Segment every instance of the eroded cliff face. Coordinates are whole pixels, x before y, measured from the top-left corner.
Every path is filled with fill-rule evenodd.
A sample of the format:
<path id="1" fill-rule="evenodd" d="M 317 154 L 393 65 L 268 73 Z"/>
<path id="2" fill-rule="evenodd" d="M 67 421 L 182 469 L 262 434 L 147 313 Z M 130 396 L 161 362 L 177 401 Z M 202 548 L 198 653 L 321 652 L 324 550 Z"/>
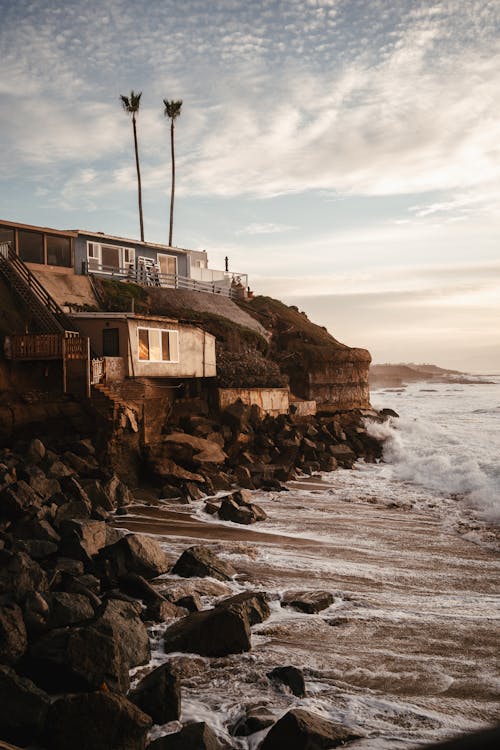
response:
<path id="1" fill-rule="evenodd" d="M 335 339 L 326 329 L 311 322 L 305 314 L 276 300 L 266 297 L 258 297 L 245 305 L 248 312 L 256 317 L 271 334 L 270 355 L 288 377 L 292 393 L 299 398 L 316 401 L 319 409 L 323 411 L 339 411 L 370 407 L 368 377 L 371 355 L 367 350 L 349 347 Z"/>

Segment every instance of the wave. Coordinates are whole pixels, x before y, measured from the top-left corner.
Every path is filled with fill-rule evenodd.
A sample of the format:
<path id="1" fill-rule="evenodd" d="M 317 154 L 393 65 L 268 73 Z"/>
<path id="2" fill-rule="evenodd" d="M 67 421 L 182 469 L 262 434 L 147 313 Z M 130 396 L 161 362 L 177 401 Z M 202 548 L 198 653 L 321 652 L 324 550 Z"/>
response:
<path id="1" fill-rule="evenodd" d="M 466 435 L 457 434 L 445 427 L 425 419 L 403 416 L 399 419 L 392 418 L 383 424 L 370 422 L 367 429 L 373 436 L 384 440 L 384 459 L 390 468 L 391 479 L 411 483 L 445 496 L 458 496 L 468 505 L 476 509 L 483 519 L 490 522 L 500 522 L 500 468 L 497 455 L 488 455 L 487 450 L 478 450 L 478 446 L 468 447 Z"/>

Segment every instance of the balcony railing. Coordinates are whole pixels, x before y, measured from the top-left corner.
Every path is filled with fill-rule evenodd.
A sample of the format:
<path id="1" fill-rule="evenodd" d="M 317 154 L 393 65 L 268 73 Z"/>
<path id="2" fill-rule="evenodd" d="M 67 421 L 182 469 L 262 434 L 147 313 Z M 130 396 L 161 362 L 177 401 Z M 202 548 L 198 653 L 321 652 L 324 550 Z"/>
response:
<path id="1" fill-rule="evenodd" d="M 31 360 L 68 359 L 85 359 L 87 355 L 87 340 L 81 338 L 78 333 L 66 332 L 66 334 L 23 334 L 7 336 L 4 344 L 6 358 L 14 360 Z"/>
<path id="2" fill-rule="evenodd" d="M 154 286 L 164 288 L 184 289 L 222 295 L 231 298 L 241 298 L 245 294 L 248 277 L 244 274 L 212 271 L 211 274 L 222 274 L 217 278 L 206 280 L 186 277 L 176 274 L 168 274 L 159 272 L 155 266 L 140 266 L 136 268 L 131 265 L 125 268 L 121 268 L 92 263 L 92 267 L 85 267 L 86 273 L 106 276 L 124 281 L 128 280 L 144 286 Z M 211 271 L 211 269 L 196 269 L 200 271 Z"/>

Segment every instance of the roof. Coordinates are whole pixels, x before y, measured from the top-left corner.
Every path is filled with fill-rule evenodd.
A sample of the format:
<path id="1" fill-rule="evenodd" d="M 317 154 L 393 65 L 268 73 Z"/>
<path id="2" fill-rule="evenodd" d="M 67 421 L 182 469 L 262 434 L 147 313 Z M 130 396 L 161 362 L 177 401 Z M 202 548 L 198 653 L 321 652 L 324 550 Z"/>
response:
<path id="1" fill-rule="evenodd" d="M 178 252 L 183 253 L 201 253 L 206 254 L 206 251 L 202 250 L 194 250 L 158 243 L 123 237 L 115 235 L 107 234 L 103 232 L 92 232 L 88 230 L 79 229 L 71 230 L 75 236 L 83 236 L 95 238 L 112 240 L 142 246 L 148 248 L 153 248 Z"/>
<path id="2" fill-rule="evenodd" d="M 7 221 L 7 220 L 0 219 L 0 225 L 12 227 L 12 228 L 25 229 L 29 231 L 35 231 L 72 237 L 74 238 L 78 236 L 76 230 L 60 230 L 52 228 L 16 222 Z"/>
<path id="3" fill-rule="evenodd" d="M 150 315 L 131 312 L 73 312 L 68 316 L 72 318 L 86 319 L 84 318 L 93 319 L 117 320 L 130 319 L 144 320 L 153 322 L 170 323 L 179 323 L 177 319 L 154 315 Z"/>

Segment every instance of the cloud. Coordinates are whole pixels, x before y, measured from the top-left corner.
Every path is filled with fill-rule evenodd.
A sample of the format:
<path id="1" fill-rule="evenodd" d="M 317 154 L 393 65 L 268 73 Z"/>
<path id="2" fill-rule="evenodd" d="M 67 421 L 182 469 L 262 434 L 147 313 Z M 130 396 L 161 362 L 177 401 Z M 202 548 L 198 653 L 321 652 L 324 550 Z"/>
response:
<path id="1" fill-rule="evenodd" d="M 269 222 L 270 223 L 251 223 L 240 229 L 235 233 L 238 235 L 256 235 L 277 234 L 290 231 L 296 228 L 292 225 L 286 225 L 273 223 Z"/>

